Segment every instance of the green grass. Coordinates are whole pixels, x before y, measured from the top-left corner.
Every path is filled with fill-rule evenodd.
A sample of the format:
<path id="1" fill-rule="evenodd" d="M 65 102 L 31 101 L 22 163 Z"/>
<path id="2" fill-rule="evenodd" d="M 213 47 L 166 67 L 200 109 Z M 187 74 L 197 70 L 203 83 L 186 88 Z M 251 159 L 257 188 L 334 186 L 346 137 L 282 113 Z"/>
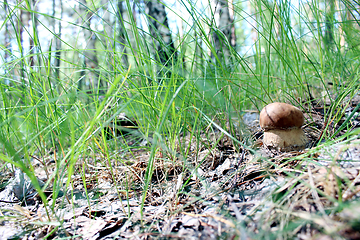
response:
<path id="1" fill-rule="evenodd" d="M 181 159 L 182 170 L 194 173 L 187 161 L 191 151 L 190 146 L 183 143 L 182 136 L 191 135 L 196 147 L 203 133 L 210 128 L 231 137 L 236 145 L 250 147 L 247 135 L 238 140 L 234 136 L 242 130 L 226 124 L 233 118 L 241 119 L 245 110 L 260 110 L 268 103 L 275 101 L 285 101 L 301 107 L 305 111 L 309 111 L 312 105 L 330 100 L 329 105 L 325 105 L 324 126 L 319 148 L 330 143 L 353 138 L 358 132 L 348 132 L 344 137 L 337 139 L 339 131 L 350 128 L 352 119 L 359 106 L 349 116 L 345 116 L 345 110 L 354 95 L 359 94 L 359 47 L 356 43 L 360 28 L 357 21 L 345 18 L 351 13 L 357 17 L 359 10 L 348 1 L 338 1 L 335 10 L 337 14 L 332 19 L 334 41 L 330 43 L 325 39 L 325 17 L 329 12 L 320 1 L 293 3 L 284 0 L 277 4 L 260 0 L 251 2 L 251 12 L 246 2 L 234 2 L 235 25 L 239 34 L 235 48 L 231 48 L 231 60 L 227 65 L 217 54 L 208 30 L 222 34 L 212 23 L 213 17 L 209 9 L 197 9 L 194 3 L 182 1 L 193 18 L 189 20 L 183 19 L 186 30 L 182 39 L 175 31 L 172 37 L 176 40 L 177 56 L 173 55 L 165 66 L 159 62 L 153 53 L 153 38 L 137 24 L 131 11 L 119 21 L 126 26 L 124 47 L 129 65 L 125 65 L 117 34 L 96 29 L 86 29 L 86 13 L 78 11 L 73 17 L 77 20 L 67 26 L 79 32 L 74 36 L 62 34 L 60 38 L 61 42 L 59 76 L 54 66 L 55 41 L 58 37 L 52 28 L 48 28 L 52 40 L 51 44 L 43 41 L 38 29 L 24 26 L 23 39 L 32 39 L 33 51 L 23 48 L 20 36 L 16 28 L 21 24 L 19 10 L 29 13 L 31 25 L 46 26 L 52 21 L 66 25 L 66 20 L 40 12 L 28 1 L 7 6 L 1 5 L 2 17 L 1 34 L 8 29 L 12 39 L 11 48 L 1 41 L 0 112 L 0 133 L 1 161 L 21 169 L 31 180 L 42 199 L 50 221 L 56 210 L 54 198 L 62 191 L 66 192 L 73 189 L 73 174 L 80 170 L 84 186 L 87 164 L 99 164 L 109 170 L 119 197 L 125 192 L 128 200 L 133 187 L 130 179 L 118 182 L 115 172 L 118 166 L 126 166 L 126 153 L 133 154 L 134 148 L 120 139 L 106 140 L 102 130 L 121 113 L 137 121 L 141 137 L 150 143 L 144 147 L 149 153 L 146 171 L 141 180 L 142 184 L 141 207 L 145 205 L 160 151 L 164 161 L 176 165 L 175 159 Z M 47 176 L 46 186 L 52 186 L 52 197 L 47 197 L 37 182 L 33 165 L 33 156 L 43 159 L 49 156 L 51 151 L 56 165 L 55 171 Z M 89 31 L 97 38 L 96 49 L 83 49 L 82 31 Z M 94 69 L 83 64 L 86 52 L 94 51 L 98 57 L 98 66 Z M 251 30 L 256 39 L 252 43 L 253 53 L 242 54 L 244 45 L 251 41 L 251 35 L 246 35 L 244 29 Z M 275 234 L 287 237 L 300 223 L 294 222 Z M 107 7 L 97 2 L 88 2 L 88 11 Z M 95 15 L 100 24 L 106 24 L 99 10 Z M 124 4 L 125 9 L 132 9 L 132 3 L 127 0 Z M 106 83 L 107 88 L 99 89 L 100 82 Z M 90 196 L 86 193 L 87 199 L 90 207 Z M 120 29 L 118 23 L 113 31 Z M 335 131 L 334 126 L 341 126 Z M 5 60 L 5 52 L 9 57 Z"/>

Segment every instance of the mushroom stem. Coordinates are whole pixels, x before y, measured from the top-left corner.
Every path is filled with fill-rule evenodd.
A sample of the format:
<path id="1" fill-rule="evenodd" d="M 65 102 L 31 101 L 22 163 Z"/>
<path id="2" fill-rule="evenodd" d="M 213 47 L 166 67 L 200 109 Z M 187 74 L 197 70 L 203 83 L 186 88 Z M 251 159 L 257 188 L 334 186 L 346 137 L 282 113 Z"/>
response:
<path id="1" fill-rule="evenodd" d="M 289 129 L 285 130 L 279 129 L 268 130 L 264 132 L 264 136 L 263 141 L 264 144 L 269 147 L 276 148 L 281 151 L 285 151 L 298 150 L 305 148 L 306 145 L 308 141 L 308 139 L 304 132 L 301 128 L 292 128 L 294 129 Z"/>

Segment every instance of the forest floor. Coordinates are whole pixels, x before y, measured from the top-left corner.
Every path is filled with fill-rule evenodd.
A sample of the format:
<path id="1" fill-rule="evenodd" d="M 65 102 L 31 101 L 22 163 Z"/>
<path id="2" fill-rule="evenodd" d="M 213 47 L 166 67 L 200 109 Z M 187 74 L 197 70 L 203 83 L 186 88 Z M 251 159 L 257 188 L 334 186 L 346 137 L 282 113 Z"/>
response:
<path id="1" fill-rule="evenodd" d="M 216 129 L 210 129 L 202 134 L 203 139 L 192 139 L 190 135 L 183 136 L 177 144 L 185 144 L 189 150 L 186 161 L 161 149 L 155 153 L 152 181 L 142 205 L 144 181 L 150 152 L 147 148 L 135 148 L 129 152 L 120 154 L 125 163 L 121 164 L 115 161 L 104 162 L 104 155 L 100 153 L 77 161 L 70 188 L 64 193 L 60 188 L 57 199 L 48 203 L 55 210 L 47 214 L 43 204 L 27 178 L 20 170 L 8 171 L 3 170 L 1 177 L 0 208 L 1 212 L 0 239 L 92 239 L 265 239 L 360 239 L 360 142 L 358 137 L 344 140 L 320 147 L 314 147 L 324 133 L 323 107 L 318 108 L 306 115 L 307 125 L 303 128 L 311 142 L 305 151 L 281 152 L 261 145 L 262 134 L 257 121 L 258 112 L 245 113 L 244 119 L 254 139 L 254 145 L 250 148 L 234 144 L 233 140 Z M 33 156 L 33 164 L 38 178 L 45 182 L 54 171 L 56 166 L 56 152 L 49 152 L 46 157 Z M 353 130 L 359 127 L 360 117 L 355 115 L 352 120 Z M 47 186 L 49 199 L 54 199 L 52 186 Z M 350 113 L 360 101 L 354 100 L 349 107 Z M 345 130 L 338 135 L 345 134 Z"/>

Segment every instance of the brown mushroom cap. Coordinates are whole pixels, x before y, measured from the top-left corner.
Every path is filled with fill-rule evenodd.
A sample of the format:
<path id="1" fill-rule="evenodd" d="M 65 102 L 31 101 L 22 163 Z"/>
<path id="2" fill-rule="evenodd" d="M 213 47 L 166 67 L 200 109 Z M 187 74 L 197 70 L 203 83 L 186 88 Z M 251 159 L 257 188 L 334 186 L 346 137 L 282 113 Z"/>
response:
<path id="1" fill-rule="evenodd" d="M 268 105 L 263 108 L 260 114 L 260 125 L 264 130 L 281 129 L 285 130 L 286 129 L 300 128 L 304 122 L 304 116 L 300 109 L 296 107 L 286 103 L 275 102 Z"/>

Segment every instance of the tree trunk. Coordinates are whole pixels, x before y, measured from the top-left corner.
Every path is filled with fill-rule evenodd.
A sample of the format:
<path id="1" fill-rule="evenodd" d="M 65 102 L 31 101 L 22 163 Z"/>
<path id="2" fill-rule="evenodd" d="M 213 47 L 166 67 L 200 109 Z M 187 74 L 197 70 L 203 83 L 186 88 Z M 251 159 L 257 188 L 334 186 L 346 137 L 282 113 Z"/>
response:
<path id="1" fill-rule="evenodd" d="M 29 65 L 33 68 L 35 64 L 34 56 L 33 55 L 35 52 L 35 47 L 34 42 L 35 32 L 34 30 L 32 36 L 29 36 L 29 42 L 30 52 Z M 28 19 L 31 19 L 31 9 L 28 9 L 28 11 L 26 13 Z M 28 24 L 29 23 L 28 27 L 31 27 L 30 26 L 30 22 L 29 20 Z M 33 26 L 33 29 L 35 29 L 35 26 Z M 30 0 L 30 4 L 32 3 L 31 0 Z M 27 29 L 31 30 L 29 28 Z"/>
<path id="2" fill-rule="evenodd" d="M 335 11 L 335 4 L 334 0 L 330 0 L 327 5 L 326 8 L 325 22 L 325 26 L 324 45 L 326 50 L 331 50 L 333 49 L 334 41 L 334 33 L 335 15 L 334 17 Z"/>
<path id="3" fill-rule="evenodd" d="M 89 79 L 90 85 L 96 88 L 101 96 L 105 93 L 105 84 L 103 80 L 99 78 L 98 67 L 98 61 L 96 47 L 96 36 L 91 28 L 91 22 L 93 14 L 91 10 L 87 6 L 86 0 L 81 0 L 80 5 L 80 11 L 83 17 L 84 15 L 83 22 L 85 28 L 83 31 L 86 44 L 84 51 L 84 61 L 86 69 L 90 70 Z"/>
<path id="4" fill-rule="evenodd" d="M 105 47 L 107 57 L 106 58 L 106 62 L 109 62 L 108 66 L 110 71 L 113 71 L 114 62 L 115 46 L 115 36 L 114 32 L 116 28 L 114 20 L 111 16 L 110 12 L 109 11 L 109 5 L 107 0 L 101 0 L 101 4 L 103 9 L 102 23 L 104 27 L 104 37 L 103 44 Z"/>
<path id="5" fill-rule="evenodd" d="M 19 18 L 16 25 L 17 31 L 16 29 L 17 33 L 18 37 L 17 36 L 19 51 L 20 51 L 21 59 L 22 59 L 20 63 L 19 70 L 19 75 L 22 86 L 23 91 L 25 91 L 25 71 L 24 67 L 26 64 L 25 65 L 24 54 L 24 50 L 23 48 L 24 44 L 23 37 L 24 27 L 27 26 L 28 19 L 26 19 L 25 12 L 22 8 L 19 11 Z M 21 4 L 19 0 L 18 1 L 19 6 Z"/>
<path id="6" fill-rule="evenodd" d="M 4 47 L 8 49 L 5 51 L 5 55 L 4 57 L 5 63 L 10 60 L 9 59 L 9 53 L 7 52 L 11 52 L 11 47 L 9 27 L 9 20 L 8 20 L 5 25 L 5 30 L 4 43 Z M 7 0 L 4 0 L 4 4 L 5 16 L 10 18 L 10 14 L 8 10 L 8 4 Z M 5 71 L 7 70 L 7 65 L 5 64 Z"/>
<path id="7" fill-rule="evenodd" d="M 124 11 L 123 2 L 124 1 L 118 0 L 117 5 L 117 9 L 116 14 L 118 22 L 118 29 L 117 38 L 119 49 L 119 51 L 121 55 L 121 61 L 124 68 L 127 68 L 128 64 L 128 57 L 127 57 L 125 45 L 126 41 L 126 35 L 124 23 L 124 18 L 123 18 L 125 10 Z"/>
<path id="8" fill-rule="evenodd" d="M 52 21 L 53 27 L 53 31 L 55 39 L 55 44 L 54 63 L 55 73 L 55 77 L 59 82 L 60 78 L 60 71 L 61 47 L 61 34 L 62 28 L 61 21 L 56 22 L 55 17 L 56 19 L 56 0 L 53 0 L 53 14 L 52 12 L 53 18 L 53 23 Z M 58 0 L 60 5 L 60 17 L 58 18 L 62 19 L 63 17 L 63 5 L 62 0 Z"/>
<path id="9" fill-rule="evenodd" d="M 224 63 L 228 64 L 231 60 L 231 48 L 235 48 L 235 42 L 236 42 L 234 21 L 233 10 L 232 8 L 230 12 L 230 6 L 232 6 L 232 0 L 212 0 L 212 11 L 214 15 L 215 31 L 213 33 L 213 40 L 216 53 L 222 65 Z M 212 58 L 215 58 L 214 54 Z"/>
<path id="10" fill-rule="evenodd" d="M 176 58 L 176 53 L 173 40 L 172 42 L 171 32 L 169 28 L 168 21 L 164 6 L 160 0 L 152 0 L 146 2 L 146 10 L 149 27 L 150 32 L 150 36 L 152 37 L 153 42 L 155 51 L 154 52 L 155 57 L 158 62 L 165 66 L 170 66 L 172 61 L 171 62 L 171 58 Z"/>
<path id="11" fill-rule="evenodd" d="M 199 23 L 194 23 L 193 30 L 194 28 L 194 34 L 195 46 L 194 55 L 195 69 L 194 69 L 198 74 L 202 74 L 205 65 L 204 63 L 204 59 L 203 54 L 204 50 L 202 47 L 202 39 L 203 35 L 201 30 L 199 29 L 197 24 L 201 24 Z"/>
<path id="12" fill-rule="evenodd" d="M 229 41 L 233 49 L 234 48 L 235 50 L 236 46 L 236 32 L 234 18 L 234 9 L 233 0 L 228 0 L 228 6 L 230 21 L 230 25 L 231 37 Z"/>
<path id="13" fill-rule="evenodd" d="M 346 14 L 343 18 L 342 29 L 344 32 L 347 44 L 348 44 L 349 48 L 358 48 L 358 50 L 360 46 L 357 33 L 359 31 L 360 27 L 360 23 L 359 19 L 356 19 L 356 17 L 360 11 L 360 10 L 355 8 L 355 6 L 359 6 L 353 1 L 348 1 L 344 2 L 346 9 Z"/>
<path id="14" fill-rule="evenodd" d="M 5 17 L 10 19 L 5 23 L 5 30 L 4 43 L 5 51 L 4 58 L 4 62 L 3 66 L 5 67 L 4 72 L 4 76 L 8 75 L 9 73 L 9 68 L 7 63 L 11 61 L 12 52 L 12 48 L 10 34 L 10 22 L 12 22 L 12 17 L 7 0 L 4 0 L 4 3 Z M 13 85 L 13 80 L 16 80 L 14 79 L 7 79 L 5 77 L 3 81 L 6 87 L 6 84 L 10 89 Z M 7 98 L 9 99 L 13 99 L 13 94 L 7 94 Z"/>

